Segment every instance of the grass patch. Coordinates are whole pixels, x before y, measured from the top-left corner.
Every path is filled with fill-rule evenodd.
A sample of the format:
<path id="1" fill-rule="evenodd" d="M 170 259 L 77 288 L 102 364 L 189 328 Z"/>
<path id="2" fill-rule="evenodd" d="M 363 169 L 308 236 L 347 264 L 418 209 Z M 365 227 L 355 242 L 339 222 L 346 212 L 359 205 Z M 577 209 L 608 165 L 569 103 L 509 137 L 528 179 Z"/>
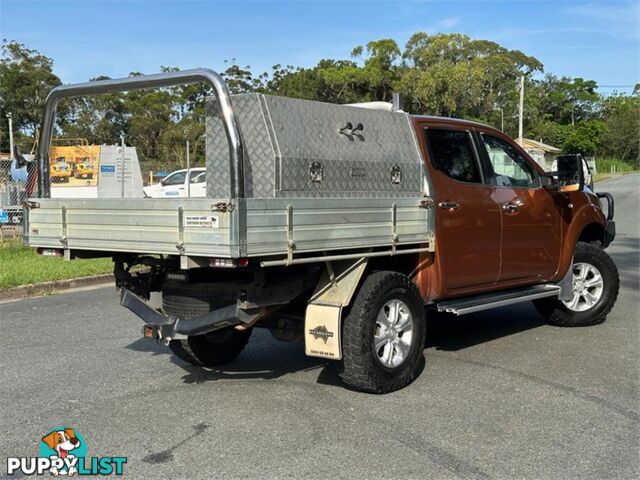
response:
<path id="1" fill-rule="evenodd" d="M 0 289 L 4 289 L 24 285 L 103 274 L 113 272 L 113 265 L 110 258 L 66 261 L 59 257 L 45 257 L 37 255 L 34 249 L 22 245 L 21 240 L 0 243 Z"/>
<path id="2" fill-rule="evenodd" d="M 596 183 L 600 181 L 602 181 L 612 177 L 614 175 L 607 173 L 596 173 L 593 177 L 593 182 Z"/>
<path id="3" fill-rule="evenodd" d="M 596 158 L 596 171 L 600 174 L 629 173 L 634 170 L 634 166 L 621 160 L 614 158 Z"/>

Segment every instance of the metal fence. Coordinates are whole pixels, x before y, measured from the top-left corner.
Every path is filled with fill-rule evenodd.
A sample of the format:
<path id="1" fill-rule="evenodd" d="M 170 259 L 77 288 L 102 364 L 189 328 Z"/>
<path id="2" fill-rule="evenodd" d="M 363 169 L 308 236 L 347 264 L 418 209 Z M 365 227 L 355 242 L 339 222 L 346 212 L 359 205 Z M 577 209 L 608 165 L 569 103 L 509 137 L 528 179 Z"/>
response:
<path id="1" fill-rule="evenodd" d="M 26 171 L 17 169 L 10 152 L 11 143 L 9 139 L 9 133 L 7 129 L 1 129 L 0 135 L 0 240 L 4 241 L 7 238 L 14 238 L 21 232 L 21 228 L 23 217 L 22 205 L 26 198 Z M 15 142 L 19 149 L 24 152 L 29 152 L 33 146 L 21 139 Z"/>

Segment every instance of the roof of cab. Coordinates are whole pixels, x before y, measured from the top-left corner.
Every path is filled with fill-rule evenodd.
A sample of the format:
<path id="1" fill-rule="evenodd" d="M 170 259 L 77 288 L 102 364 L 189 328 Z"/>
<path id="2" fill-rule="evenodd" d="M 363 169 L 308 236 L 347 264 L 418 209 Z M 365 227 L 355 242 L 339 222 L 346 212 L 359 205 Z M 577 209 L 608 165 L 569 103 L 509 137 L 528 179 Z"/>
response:
<path id="1" fill-rule="evenodd" d="M 444 123 L 465 125 L 479 127 L 492 130 L 497 130 L 492 126 L 471 120 L 462 119 L 451 117 L 446 117 L 426 115 L 411 115 L 412 118 L 416 120 L 426 120 L 430 122 L 437 123 Z"/>
<path id="2" fill-rule="evenodd" d="M 192 172 L 202 171 L 206 171 L 206 167 L 190 167 L 189 169 L 183 168 L 185 169 L 179 169 L 171 172 L 167 174 L 167 176 L 171 175 L 175 173 L 185 172 L 188 170 Z"/>

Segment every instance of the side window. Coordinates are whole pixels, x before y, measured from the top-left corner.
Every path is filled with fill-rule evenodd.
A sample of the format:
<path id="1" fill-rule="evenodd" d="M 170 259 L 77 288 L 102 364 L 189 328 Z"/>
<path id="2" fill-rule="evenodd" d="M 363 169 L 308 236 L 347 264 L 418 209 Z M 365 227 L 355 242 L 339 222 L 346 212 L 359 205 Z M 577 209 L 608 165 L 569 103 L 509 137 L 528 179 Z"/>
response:
<path id="1" fill-rule="evenodd" d="M 182 185 L 184 184 L 186 176 L 186 172 L 177 172 L 167 177 L 162 183 L 163 186 L 167 186 Z"/>
<path id="2" fill-rule="evenodd" d="M 429 146 L 430 159 L 433 167 L 455 180 L 462 182 L 473 183 L 482 183 L 479 167 L 475 157 L 474 151 L 471 138 L 468 132 L 464 131 L 436 129 L 425 129 L 426 135 Z"/>
<path id="3" fill-rule="evenodd" d="M 490 162 L 495 175 L 496 185 L 503 186 L 521 188 L 534 188 L 540 186 L 533 168 L 529 163 L 513 146 L 501 139 L 487 135 L 481 134 L 482 139 Z"/>
<path id="4" fill-rule="evenodd" d="M 205 182 L 205 178 L 206 172 L 202 171 L 195 171 L 190 173 L 190 183 L 192 184 L 197 183 L 201 183 Z"/>

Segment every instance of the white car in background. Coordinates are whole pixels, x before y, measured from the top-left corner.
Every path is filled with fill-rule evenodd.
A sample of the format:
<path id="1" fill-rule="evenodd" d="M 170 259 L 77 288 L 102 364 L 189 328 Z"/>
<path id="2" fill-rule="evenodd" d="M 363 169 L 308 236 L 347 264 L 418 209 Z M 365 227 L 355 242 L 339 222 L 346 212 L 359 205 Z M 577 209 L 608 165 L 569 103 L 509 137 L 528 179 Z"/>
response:
<path id="1" fill-rule="evenodd" d="M 178 197 L 206 197 L 206 169 L 202 167 L 197 168 L 185 169 L 173 172 L 163 179 L 160 183 L 147 186 L 143 188 L 145 197 L 155 198 Z"/>

